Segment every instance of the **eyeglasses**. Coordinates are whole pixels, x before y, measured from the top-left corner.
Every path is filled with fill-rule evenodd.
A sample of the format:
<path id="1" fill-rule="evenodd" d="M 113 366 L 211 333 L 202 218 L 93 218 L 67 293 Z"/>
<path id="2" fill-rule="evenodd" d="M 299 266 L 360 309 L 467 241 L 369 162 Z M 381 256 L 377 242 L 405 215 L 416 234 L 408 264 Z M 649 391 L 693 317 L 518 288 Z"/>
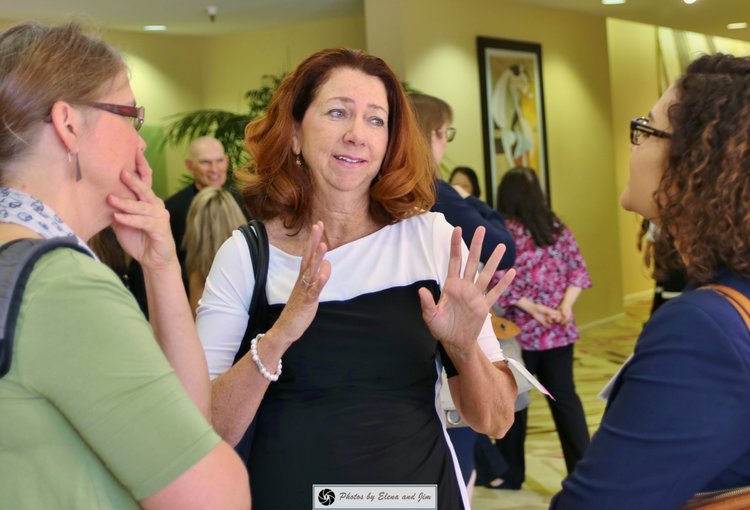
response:
<path id="1" fill-rule="evenodd" d="M 639 117 L 630 121 L 630 140 L 633 145 L 640 145 L 643 141 L 643 140 L 649 136 L 654 136 L 668 139 L 672 137 L 671 133 L 652 127 L 648 125 L 648 119 L 644 117 Z"/>
<path id="2" fill-rule="evenodd" d="M 448 127 L 444 129 L 436 129 L 435 132 L 442 138 L 444 135 L 447 142 L 451 142 L 455 139 L 456 133 L 456 128 L 452 127 Z"/>
<path id="3" fill-rule="evenodd" d="M 122 116 L 131 118 L 132 124 L 135 130 L 139 131 L 144 122 L 145 114 L 145 107 L 141 106 L 140 107 L 105 103 L 96 103 L 89 103 L 88 106 Z"/>

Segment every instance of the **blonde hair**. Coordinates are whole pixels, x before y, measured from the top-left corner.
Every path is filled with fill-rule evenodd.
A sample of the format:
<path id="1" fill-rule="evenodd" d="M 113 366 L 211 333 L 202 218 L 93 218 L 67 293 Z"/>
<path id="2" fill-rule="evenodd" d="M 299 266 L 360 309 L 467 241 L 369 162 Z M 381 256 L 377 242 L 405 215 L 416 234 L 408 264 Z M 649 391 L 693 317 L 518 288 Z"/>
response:
<path id="1" fill-rule="evenodd" d="M 185 234 L 182 245 L 186 252 L 186 274 L 195 272 L 204 279 L 208 274 L 215 255 L 222 243 L 231 236 L 232 231 L 247 221 L 238 204 L 230 192 L 224 189 L 212 187 L 206 187 L 195 196 L 188 210 Z"/>

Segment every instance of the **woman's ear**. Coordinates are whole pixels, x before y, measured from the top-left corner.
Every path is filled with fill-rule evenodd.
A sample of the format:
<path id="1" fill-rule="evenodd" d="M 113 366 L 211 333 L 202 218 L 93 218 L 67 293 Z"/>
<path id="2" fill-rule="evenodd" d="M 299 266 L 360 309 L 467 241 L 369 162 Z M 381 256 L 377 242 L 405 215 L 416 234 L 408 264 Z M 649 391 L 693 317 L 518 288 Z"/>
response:
<path id="1" fill-rule="evenodd" d="M 300 136 L 301 126 L 296 122 L 293 123 L 292 143 L 292 147 L 294 155 L 301 155 L 301 143 Z"/>
<path id="2" fill-rule="evenodd" d="M 50 117 L 53 128 L 63 144 L 69 152 L 76 152 L 75 150 L 80 132 L 82 119 L 79 111 L 65 101 L 56 101 L 52 107 Z"/>

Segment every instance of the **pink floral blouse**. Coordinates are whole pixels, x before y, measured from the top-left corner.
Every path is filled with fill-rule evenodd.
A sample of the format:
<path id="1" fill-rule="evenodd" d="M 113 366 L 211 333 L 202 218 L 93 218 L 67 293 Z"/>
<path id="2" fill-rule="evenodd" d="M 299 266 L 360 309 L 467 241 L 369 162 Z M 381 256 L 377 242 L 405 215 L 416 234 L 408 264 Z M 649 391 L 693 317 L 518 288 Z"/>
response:
<path id="1" fill-rule="evenodd" d="M 538 351 L 561 347 L 574 343 L 579 337 L 578 329 L 573 321 L 566 325 L 554 324 L 547 328 L 538 323 L 532 316 L 511 304 L 524 297 L 552 308 L 558 307 L 568 286 L 591 287 L 591 281 L 583 258 L 572 232 L 565 226 L 553 245 L 540 248 L 536 246 L 529 231 L 518 222 L 513 220 L 506 220 L 507 226 L 515 241 L 516 247 L 516 277 L 503 295 L 498 299 L 498 304 L 505 309 L 505 317 L 520 327 L 521 331 L 516 338 L 524 350 Z M 497 277 L 501 276 L 503 272 L 498 272 Z"/>

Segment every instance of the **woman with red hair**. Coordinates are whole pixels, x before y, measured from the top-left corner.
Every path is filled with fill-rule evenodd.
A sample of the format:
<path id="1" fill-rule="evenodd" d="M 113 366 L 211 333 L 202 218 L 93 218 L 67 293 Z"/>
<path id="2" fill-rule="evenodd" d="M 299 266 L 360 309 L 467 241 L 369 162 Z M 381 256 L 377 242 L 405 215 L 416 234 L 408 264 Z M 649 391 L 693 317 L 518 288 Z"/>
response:
<path id="1" fill-rule="evenodd" d="M 253 171 L 240 175 L 245 202 L 252 216 L 264 222 L 270 240 L 268 279 L 265 291 L 269 306 L 267 329 L 252 340 L 251 351 L 232 365 L 248 323 L 248 308 L 255 281 L 246 240 L 237 232 L 217 253 L 198 312 L 198 326 L 213 378 L 214 420 L 220 435 L 236 445 L 257 411 L 255 434 L 248 462 L 255 509 L 311 507 L 313 484 L 414 484 L 437 485 L 438 509 L 469 508 L 436 398 L 442 365 L 449 368 L 451 392 L 466 421 L 479 430 L 501 436 L 512 421 L 516 387 L 493 333 L 487 311 L 511 278 L 488 291 L 486 287 L 505 249 L 497 247 L 484 269 L 477 275 L 483 232 L 478 230 L 468 254 L 460 234 L 440 216 L 428 212 L 434 201 L 432 156 L 418 131 L 398 78 L 381 59 L 353 49 L 323 50 L 306 59 L 279 85 L 265 117 L 247 126 L 246 141 Z"/>

